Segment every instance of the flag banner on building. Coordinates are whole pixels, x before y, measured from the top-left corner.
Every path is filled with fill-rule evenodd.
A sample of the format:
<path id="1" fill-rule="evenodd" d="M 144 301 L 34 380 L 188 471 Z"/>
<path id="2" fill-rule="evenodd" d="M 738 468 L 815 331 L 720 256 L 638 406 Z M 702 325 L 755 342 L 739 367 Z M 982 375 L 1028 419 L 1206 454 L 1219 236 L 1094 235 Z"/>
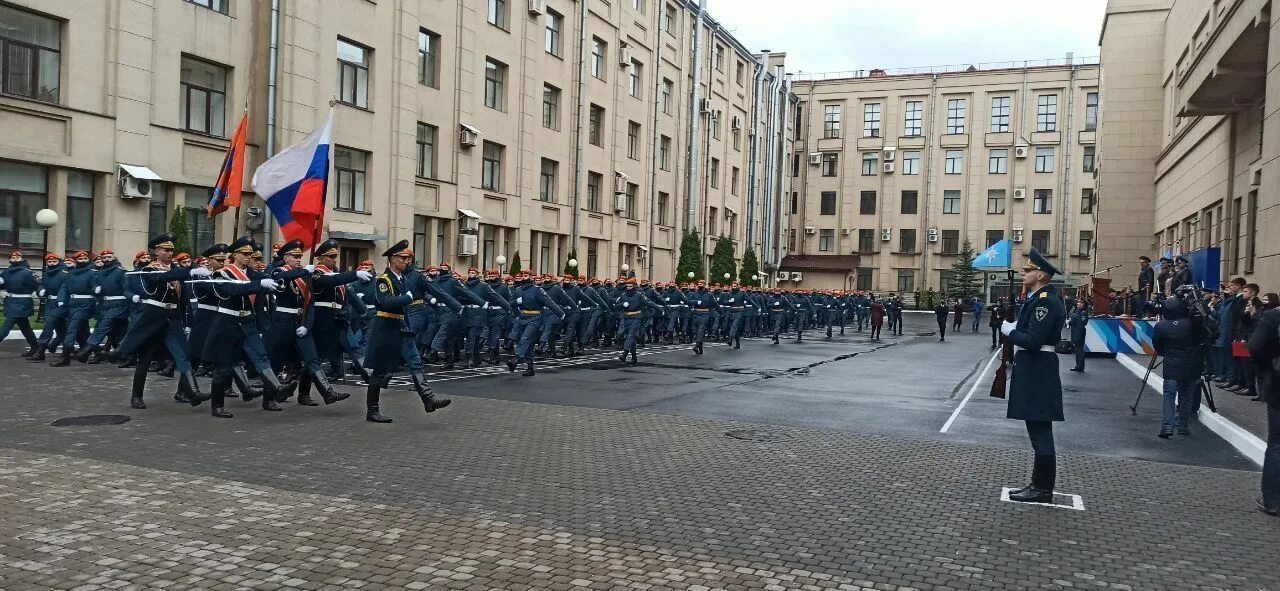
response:
<path id="1" fill-rule="evenodd" d="M 255 172 L 252 181 L 253 190 L 262 197 L 278 223 L 285 241 L 301 240 L 307 250 L 315 245 L 320 232 L 326 206 L 327 184 L 331 159 L 331 135 L 334 112 L 332 108 L 321 127 L 300 143 L 286 148 L 262 164 Z"/>
<path id="2" fill-rule="evenodd" d="M 232 140 L 224 159 L 210 202 L 206 205 L 205 210 L 208 217 L 212 218 L 232 207 L 237 207 L 241 205 L 248 117 L 246 112 L 233 135 Z"/>
<path id="3" fill-rule="evenodd" d="M 976 269 L 1007 269 L 1012 268 L 1012 240 L 1005 239 L 994 244 L 978 255 L 974 260 L 973 264 Z"/>

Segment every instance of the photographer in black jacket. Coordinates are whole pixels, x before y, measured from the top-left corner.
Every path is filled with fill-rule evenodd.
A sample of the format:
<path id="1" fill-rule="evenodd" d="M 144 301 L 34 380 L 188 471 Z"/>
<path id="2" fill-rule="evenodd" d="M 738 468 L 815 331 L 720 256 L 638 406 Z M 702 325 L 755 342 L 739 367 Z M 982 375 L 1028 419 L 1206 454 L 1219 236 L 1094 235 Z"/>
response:
<path id="1" fill-rule="evenodd" d="M 1163 367 L 1163 422 L 1158 437 L 1165 439 L 1171 438 L 1175 430 L 1181 435 L 1190 435 L 1188 421 L 1196 391 L 1200 386 L 1202 371 L 1203 347 L 1205 340 L 1203 327 L 1192 319 L 1185 302 L 1177 297 L 1169 297 L 1163 304 L 1163 319 L 1155 326 L 1152 341 L 1156 353 L 1164 358 Z"/>

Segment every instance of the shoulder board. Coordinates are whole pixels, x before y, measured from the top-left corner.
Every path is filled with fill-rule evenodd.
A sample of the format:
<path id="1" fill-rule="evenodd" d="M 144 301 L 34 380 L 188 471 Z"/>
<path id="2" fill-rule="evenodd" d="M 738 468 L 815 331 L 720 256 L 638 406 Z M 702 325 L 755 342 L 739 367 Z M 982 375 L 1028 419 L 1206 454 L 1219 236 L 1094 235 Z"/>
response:
<path id="1" fill-rule="evenodd" d="M 1043 299 L 1048 297 L 1048 293 L 1046 292 L 1041 292 L 1039 296 L 1039 298 Z"/>

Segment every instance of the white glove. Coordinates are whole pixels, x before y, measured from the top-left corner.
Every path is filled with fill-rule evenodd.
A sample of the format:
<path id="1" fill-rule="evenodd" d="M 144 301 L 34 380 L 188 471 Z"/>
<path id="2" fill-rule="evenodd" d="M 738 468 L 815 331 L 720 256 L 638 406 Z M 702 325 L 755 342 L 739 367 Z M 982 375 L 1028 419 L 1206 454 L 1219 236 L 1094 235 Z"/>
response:
<path id="1" fill-rule="evenodd" d="M 666 302 L 670 302 L 672 298 L 668 297 L 666 298 L 665 299 Z"/>
<path id="2" fill-rule="evenodd" d="M 300 326 L 295 330 L 295 334 L 299 337 L 304 337 L 309 333 L 308 329 L 304 326 Z"/>
<path id="3" fill-rule="evenodd" d="M 65 304 L 65 302 L 60 301 L 57 303 L 58 307 L 63 307 Z"/>
<path id="4" fill-rule="evenodd" d="M 360 292 L 356 292 L 355 296 L 356 295 L 359 298 L 363 300 L 365 296 L 364 295 L 364 294 Z"/>
<path id="5" fill-rule="evenodd" d="M 4 280 L 3 277 L 0 277 L 0 285 L 2 285 L 4 284 Z"/>
<path id="6" fill-rule="evenodd" d="M 735 300 L 734 298 L 730 298 L 728 301 L 729 303 L 733 303 Z"/>
<path id="7" fill-rule="evenodd" d="M 489 308 L 489 304 L 487 301 L 483 304 L 482 309 L 488 310 L 487 309 Z"/>
<path id="8" fill-rule="evenodd" d="M 204 267 L 192 267 L 189 272 L 191 277 L 202 278 L 208 277 L 212 275 L 212 271 Z"/>
<path id="9" fill-rule="evenodd" d="M 411 299 L 412 301 L 413 297 L 413 293 L 410 291 L 406 290 L 405 293 L 405 295 L 409 296 Z"/>
<path id="10" fill-rule="evenodd" d="M 622 304 L 624 308 L 629 308 L 630 302 L 623 302 Z"/>
<path id="11" fill-rule="evenodd" d="M 101 286 L 95 286 L 93 292 L 94 290 L 94 294 L 101 294 L 102 290 Z"/>
<path id="12" fill-rule="evenodd" d="M 358 270 L 355 272 L 358 279 L 363 282 L 366 282 L 371 280 L 373 276 L 370 272 L 362 270 Z"/>
<path id="13" fill-rule="evenodd" d="M 1017 322 L 1004 321 L 1001 326 L 1001 333 L 1007 337 L 1017 326 Z"/>
<path id="14" fill-rule="evenodd" d="M 259 281 L 259 284 L 264 288 L 271 291 L 277 290 L 279 288 L 279 284 L 274 280 L 269 278 L 266 278 Z"/>
<path id="15" fill-rule="evenodd" d="M 38 296 L 42 298 L 46 296 L 46 290 L 44 289 L 40 289 L 38 293 Z"/>
<path id="16" fill-rule="evenodd" d="M 310 264 L 312 265 L 308 265 L 304 266 L 304 269 L 309 273 L 313 273 L 315 270 L 315 264 Z"/>
<path id="17" fill-rule="evenodd" d="M 134 294 L 131 299 L 133 303 L 140 303 L 141 299 L 140 295 Z"/>
<path id="18" fill-rule="evenodd" d="M 430 300 L 430 302 L 433 306 L 434 305 L 438 303 L 438 300 L 435 298 L 433 296 Z"/>
<path id="19" fill-rule="evenodd" d="M 521 297 L 517 297 L 516 299 L 516 303 L 518 304 L 522 304 L 523 302 L 523 298 Z"/>

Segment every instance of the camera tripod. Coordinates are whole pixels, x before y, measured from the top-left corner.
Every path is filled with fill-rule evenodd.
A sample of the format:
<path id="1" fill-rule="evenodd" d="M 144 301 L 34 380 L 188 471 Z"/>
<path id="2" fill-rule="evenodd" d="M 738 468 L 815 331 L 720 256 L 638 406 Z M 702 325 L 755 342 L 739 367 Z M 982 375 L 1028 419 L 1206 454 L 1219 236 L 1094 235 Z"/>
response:
<path id="1" fill-rule="evenodd" d="M 1197 393 L 1202 395 L 1206 405 L 1211 412 L 1217 413 L 1217 409 L 1213 396 L 1213 389 L 1211 383 L 1206 375 L 1202 372 L 1198 383 L 1199 389 Z M 1136 416 L 1136 409 L 1147 386 L 1148 380 L 1154 368 L 1160 366 L 1164 361 L 1160 359 L 1160 355 L 1157 354 L 1152 356 L 1145 375 L 1142 380 L 1137 398 L 1131 407 L 1131 415 Z M 1192 413 L 1197 412 L 1192 409 Z M 1179 396 L 1183 395 L 1180 391 Z"/>

